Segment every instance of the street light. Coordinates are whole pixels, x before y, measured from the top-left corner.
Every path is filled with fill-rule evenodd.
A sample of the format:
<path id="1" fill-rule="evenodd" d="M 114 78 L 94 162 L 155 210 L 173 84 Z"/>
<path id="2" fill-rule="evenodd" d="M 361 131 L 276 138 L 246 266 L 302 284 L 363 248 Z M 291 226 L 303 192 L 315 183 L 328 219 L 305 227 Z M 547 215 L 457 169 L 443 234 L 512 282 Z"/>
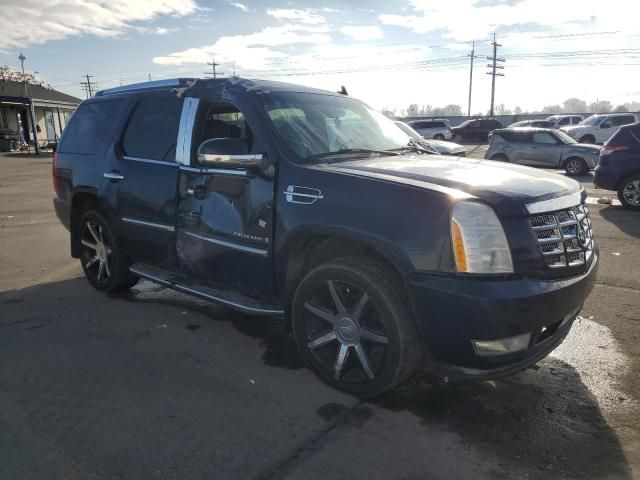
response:
<path id="1" fill-rule="evenodd" d="M 33 100 L 29 99 L 30 108 L 29 109 L 32 129 L 32 133 L 34 141 L 35 153 L 38 154 L 40 153 L 37 139 L 37 134 L 35 124 L 35 110 L 33 104 Z M 21 68 L 23 77 L 24 93 L 24 98 L 29 98 L 27 88 L 27 82 L 24 69 L 24 62 L 26 59 L 22 52 L 21 52 L 18 58 L 21 63 Z"/>

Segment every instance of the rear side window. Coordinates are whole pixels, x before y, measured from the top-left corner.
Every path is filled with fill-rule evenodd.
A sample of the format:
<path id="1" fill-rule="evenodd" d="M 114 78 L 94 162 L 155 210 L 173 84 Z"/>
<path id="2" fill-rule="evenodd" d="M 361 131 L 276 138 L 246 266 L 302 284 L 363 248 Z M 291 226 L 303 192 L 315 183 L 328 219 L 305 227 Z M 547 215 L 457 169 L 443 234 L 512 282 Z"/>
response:
<path id="1" fill-rule="evenodd" d="M 432 122 L 432 128 L 444 128 L 446 127 L 444 123 L 442 122 Z"/>
<path id="2" fill-rule="evenodd" d="M 557 123 L 562 126 L 570 124 L 571 120 L 571 118 L 570 117 L 566 117 L 559 121 L 561 122 Z"/>
<path id="3" fill-rule="evenodd" d="M 174 96 L 142 99 L 136 106 L 124 133 L 122 143 L 124 151 L 127 156 L 139 158 L 172 162 L 175 161 L 175 155 L 178 131 L 182 107 L 182 100 Z"/>
<path id="4" fill-rule="evenodd" d="M 498 134 L 506 141 L 514 143 L 528 143 L 530 138 L 531 134 L 527 132 L 509 131 L 503 131 Z"/>
<path id="5" fill-rule="evenodd" d="M 95 154 L 103 147 L 105 142 L 109 139 L 124 104 L 121 99 L 82 104 L 79 106 L 66 126 L 58 148 L 58 152 L 65 153 L 91 155 Z"/>
<path id="6" fill-rule="evenodd" d="M 628 115 L 624 115 L 622 116 L 612 117 L 610 120 L 613 125 L 616 126 L 625 125 L 630 124 L 635 122 L 635 118 L 632 116 Z"/>

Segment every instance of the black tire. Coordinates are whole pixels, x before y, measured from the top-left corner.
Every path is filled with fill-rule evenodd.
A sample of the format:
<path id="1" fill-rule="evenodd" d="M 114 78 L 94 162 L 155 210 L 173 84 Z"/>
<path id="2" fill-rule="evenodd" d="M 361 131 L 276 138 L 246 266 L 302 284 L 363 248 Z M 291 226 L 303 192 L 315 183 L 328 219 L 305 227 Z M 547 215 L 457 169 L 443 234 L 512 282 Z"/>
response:
<path id="1" fill-rule="evenodd" d="M 640 210 L 640 175 L 634 175 L 624 180 L 618 190 L 618 198 L 624 208 L 632 210 Z"/>
<path id="2" fill-rule="evenodd" d="M 445 140 L 445 139 L 444 135 L 440 134 L 436 134 L 433 138 L 435 139 L 433 140 Z"/>
<path id="3" fill-rule="evenodd" d="M 356 257 L 349 257 L 335 260 L 319 266 L 308 273 L 297 286 L 292 305 L 292 323 L 294 336 L 302 356 L 311 369 L 326 383 L 339 390 L 363 398 L 370 398 L 394 387 L 406 380 L 416 367 L 422 352 L 421 342 L 400 283 L 388 269 L 368 259 Z"/>
<path id="4" fill-rule="evenodd" d="M 564 166 L 566 173 L 570 176 L 577 176 L 584 175 L 588 171 L 588 167 L 586 163 L 583 158 L 577 157 L 571 157 L 565 161 Z"/>
<path id="5" fill-rule="evenodd" d="M 82 215 L 77 229 L 80 246 L 80 261 L 85 275 L 90 284 L 99 291 L 112 292 L 129 288 L 136 284 L 139 279 L 129 272 L 130 261 L 127 256 L 123 254 L 117 243 L 107 220 L 98 211 L 89 210 Z"/>
<path id="6" fill-rule="evenodd" d="M 501 162 L 507 162 L 509 161 L 506 155 L 500 154 L 496 154 L 491 157 L 491 160 Z"/>
<path id="7" fill-rule="evenodd" d="M 592 135 L 588 134 L 583 136 L 579 139 L 579 143 L 591 144 L 595 144 L 595 137 Z"/>

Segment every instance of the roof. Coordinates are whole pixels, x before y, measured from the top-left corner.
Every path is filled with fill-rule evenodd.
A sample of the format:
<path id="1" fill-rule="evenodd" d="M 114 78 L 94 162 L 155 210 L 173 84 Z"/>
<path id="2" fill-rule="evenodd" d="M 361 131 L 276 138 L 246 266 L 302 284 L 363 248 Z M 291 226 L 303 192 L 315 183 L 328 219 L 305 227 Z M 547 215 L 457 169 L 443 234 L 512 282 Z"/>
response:
<path id="1" fill-rule="evenodd" d="M 259 92 L 266 93 L 276 91 L 299 92 L 309 93 L 339 95 L 339 93 L 289 83 L 264 80 L 249 79 L 233 77 L 227 77 L 215 79 L 181 78 L 177 78 L 132 84 L 100 91 L 96 93 L 96 96 L 100 96 L 129 93 L 150 90 L 165 90 L 175 88 L 183 88 L 191 86 L 208 88 L 221 87 L 223 86 L 240 88 L 248 92 Z"/>
<path id="2" fill-rule="evenodd" d="M 70 103 L 76 105 L 81 103 L 81 99 L 66 94 L 53 89 L 45 88 L 47 87 L 32 84 L 28 84 L 27 87 L 28 96 L 35 100 Z M 21 82 L 6 80 L 0 80 L 0 96 L 24 98 L 24 84 Z"/>

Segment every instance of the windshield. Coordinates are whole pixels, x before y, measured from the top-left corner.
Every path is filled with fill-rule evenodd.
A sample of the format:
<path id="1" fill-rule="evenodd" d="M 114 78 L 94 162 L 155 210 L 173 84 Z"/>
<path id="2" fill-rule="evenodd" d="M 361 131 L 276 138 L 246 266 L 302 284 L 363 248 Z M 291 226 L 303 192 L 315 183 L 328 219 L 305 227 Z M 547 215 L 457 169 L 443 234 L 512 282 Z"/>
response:
<path id="1" fill-rule="evenodd" d="M 366 150 L 379 151 L 389 151 L 406 147 L 410 141 L 410 137 L 406 134 L 391 120 L 359 101 L 349 97 L 308 93 L 276 92 L 265 99 L 264 107 L 268 116 L 277 130 L 279 138 L 295 156 L 294 160 L 302 163 L 343 151 Z"/>
<path id="2" fill-rule="evenodd" d="M 463 127 L 471 123 L 474 120 L 466 120 L 464 121 L 457 126 L 459 127 Z"/>
<path id="3" fill-rule="evenodd" d="M 597 125 L 602 121 L 604 117 L 600 116 L 596 116 L 594 115 L 580 122 L 580 125 L 593 126 Z"/>
<path id="4" fill-rule="evenodd" d="M 423 140 L 423 137 L 416 131 L 410 126 L 405 123 L 400 121 L 395 121 L 397 122 L 394 122 L 401 130 L 409 136 L 417 140 Z"/>
<path id="5" fill-rule="evenodd" d="M 577 143 L 575 140 L 561 130 L 555 130 L 554 133 L 556 136 L 562 143 L 567 144 L 573 144 Z"/>

